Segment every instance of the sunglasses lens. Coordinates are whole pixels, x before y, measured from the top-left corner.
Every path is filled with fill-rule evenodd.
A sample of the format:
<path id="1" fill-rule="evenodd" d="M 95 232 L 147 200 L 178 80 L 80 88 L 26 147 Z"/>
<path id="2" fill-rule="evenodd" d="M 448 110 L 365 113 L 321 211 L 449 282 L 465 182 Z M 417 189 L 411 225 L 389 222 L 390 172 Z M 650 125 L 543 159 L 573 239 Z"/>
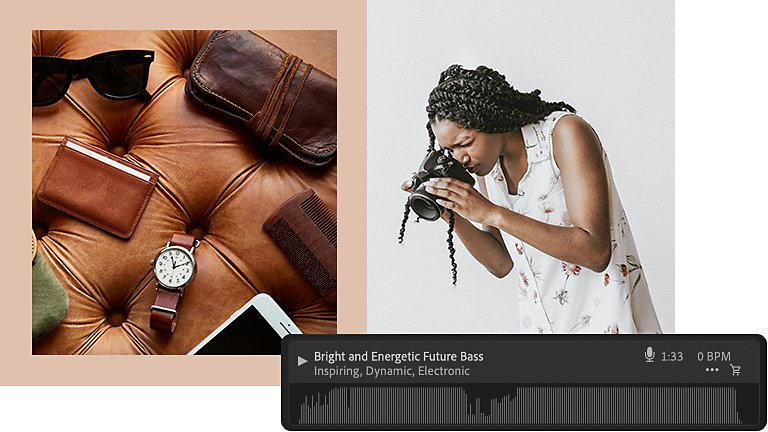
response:
<path id="1" fill-rule="evenodd" d="M 52 104 L 60 99 L 66 92 L 69 83 L 67 71 L 65 64 L 51 59 L 39 58 L 33 58 L 32 77 L 32 98 L 34 106 L 40 106 Z"/>
<path id="2" fill-rule="evenodd" d="M 112 56 L 105 56 L 93 61 L 90 76 L 94 87 L 106 96 L 116 98 L 128 98 L 135 97 L 145 89 L 147 80 L 146 72 L 149 70 L 145 65 L 147 59 L 141 54 L 127 54 L 123 53 Z"/>

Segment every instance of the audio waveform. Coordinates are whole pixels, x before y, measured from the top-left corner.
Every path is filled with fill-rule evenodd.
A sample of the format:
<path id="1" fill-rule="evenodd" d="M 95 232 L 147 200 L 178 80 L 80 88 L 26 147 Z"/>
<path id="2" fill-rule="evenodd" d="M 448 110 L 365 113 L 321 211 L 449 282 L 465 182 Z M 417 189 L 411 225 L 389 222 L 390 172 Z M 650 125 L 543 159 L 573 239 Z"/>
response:
<path id="1" fill-rule="evenodd" d="M 552 386 L 536 385 L 480 384 L 459 386 L 372 385 L 315 385 L 295 384 L 291 387 L 294 422 L 300 425 L 589 425 L 744 425 L 744 412 L 749 417 L 757 414 L 757 409 L 746 395 L 754 395 L 754 391 L 746 391 L 739 397 L 739 388 L 746 385 L 583 385 Z"/>

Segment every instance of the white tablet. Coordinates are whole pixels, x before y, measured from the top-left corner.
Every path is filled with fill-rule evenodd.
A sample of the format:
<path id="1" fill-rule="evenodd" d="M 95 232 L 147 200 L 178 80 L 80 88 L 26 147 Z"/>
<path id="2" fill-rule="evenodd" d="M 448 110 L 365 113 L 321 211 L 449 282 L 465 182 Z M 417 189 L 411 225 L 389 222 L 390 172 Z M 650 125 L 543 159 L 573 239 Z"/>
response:
<path id="1" fill-rule="evenodd" d="M 193 355 L 280 355 L 281 339 L 288 334 L 302 334 L 300 330 L 274 300 L 270 295 L 261 293 L 257 295 L 232 315 L 220 326 L 193 349 L 188 354 Z"/>

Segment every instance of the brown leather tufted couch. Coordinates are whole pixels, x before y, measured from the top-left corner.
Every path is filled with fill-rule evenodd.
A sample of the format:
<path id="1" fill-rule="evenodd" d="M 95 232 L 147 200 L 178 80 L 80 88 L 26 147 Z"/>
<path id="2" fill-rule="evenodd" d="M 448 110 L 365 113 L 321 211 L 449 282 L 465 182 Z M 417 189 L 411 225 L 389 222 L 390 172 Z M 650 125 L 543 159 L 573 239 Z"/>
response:
<path id="1" fill-rule="evenodd" d="M 190 101 L 183 91 L 189 67 L 210 31 L 34 31 L 32 41 L 33 55 L 51 55 L 77 59 L 117 49 L 150 49 L 156 51 L 147 89 L 152 95 L 150 102 L 108 100 L 97 94 L 86 79 L 74 80 L 65 98 L 50 106 L 32 109 L 32 222 L 43 255 L 69 295 L 69 313 L 55 331 L 33 345 L 33 354 L 185 354 L 242 305 L 258 293 L 269 293 L 305 333 L 336 333 L 336 309 L 326 305 L 262 229 L 262 223 L 284 200 L 311 186 L 330 209 L 336 212 L 336 163 L 324 169 L 308 169 L 287 159 L 264 154 L 254 146 L 251 136 Z M 100 147 L 159 173 L 159 180 L 132 238 L 123 240 L 43 204 L 35 198 L 35 192 L 65 134 Z M 150 306 L 155 298 L 154 280 L 149 262 L 177 230 L 193 234 L 202 241 L 195 254 L 198 265 L 197 277 L 184 293 L 177 329 L 171 336 L 149 329 Z M 333 31 L 270 31 L 257 33 L 336 77 L 336 37 Z"/>

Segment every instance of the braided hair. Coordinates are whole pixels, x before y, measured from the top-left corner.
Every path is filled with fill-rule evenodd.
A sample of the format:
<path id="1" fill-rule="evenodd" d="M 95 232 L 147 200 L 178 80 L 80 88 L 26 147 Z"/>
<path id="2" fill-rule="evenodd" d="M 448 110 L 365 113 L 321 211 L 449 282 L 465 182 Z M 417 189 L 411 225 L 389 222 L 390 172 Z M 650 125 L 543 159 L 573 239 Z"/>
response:
<path id="1" fill-rule="evenodd" d="M 438 84 L 430 93 L 426 110 L 430 124 L 442 120 L 450 120 L 463 128 L 474 129 L 480 132 L 495 134 L 509 132 L 544 119 L 552 112 L 565 110 L 575 113 L 575 109 L 564 102 L 547 102 L 542 100 L 538 89 L 528 93 L 519 92 L 507 82 L 505 76 L 494 70 L 485 66 L 479 66 L 476 70 L 466 69 L 459 65 L 453 65 L 441 73 Z M 434 134 L 430 134 L 430 148 L 434 148 Z"/>
<path id="2" fill-rule="evenodd" d="M 575 113 L 576 109 L 564 102 L 547 102 L 540 98 L 540 90 L 536 89 L 529 93 L 524 93 L 517 90 L 506 81 L 506 77 L 495 70 L 482 65 L 473 70 L 464 68 L 459 65 L 452 65 L 440 74 L 438 85 L 430 92 L 426 109 L 428 120 L 426 127 L 429 139 L 428 151 L 438 151 L 435 144 L 436 139 L 431 125 L 439 121 L 448 120 L 463 128 L 472 129 L 485 133 L 496 134 L 514 131 L 526 125 L 541 121 L 554 111 L 567 111 Z M 453 243 L 453 232 L 455 217 L 452 210 L 448 210 L 450 214 L 448 233 L 448 246 L 453 278 L 453 284 L 455 287 L 457 275 Z M 411 207 L 406 203 L 400 231 L 399 242 L 403 241 L 406 224 Z"/>

